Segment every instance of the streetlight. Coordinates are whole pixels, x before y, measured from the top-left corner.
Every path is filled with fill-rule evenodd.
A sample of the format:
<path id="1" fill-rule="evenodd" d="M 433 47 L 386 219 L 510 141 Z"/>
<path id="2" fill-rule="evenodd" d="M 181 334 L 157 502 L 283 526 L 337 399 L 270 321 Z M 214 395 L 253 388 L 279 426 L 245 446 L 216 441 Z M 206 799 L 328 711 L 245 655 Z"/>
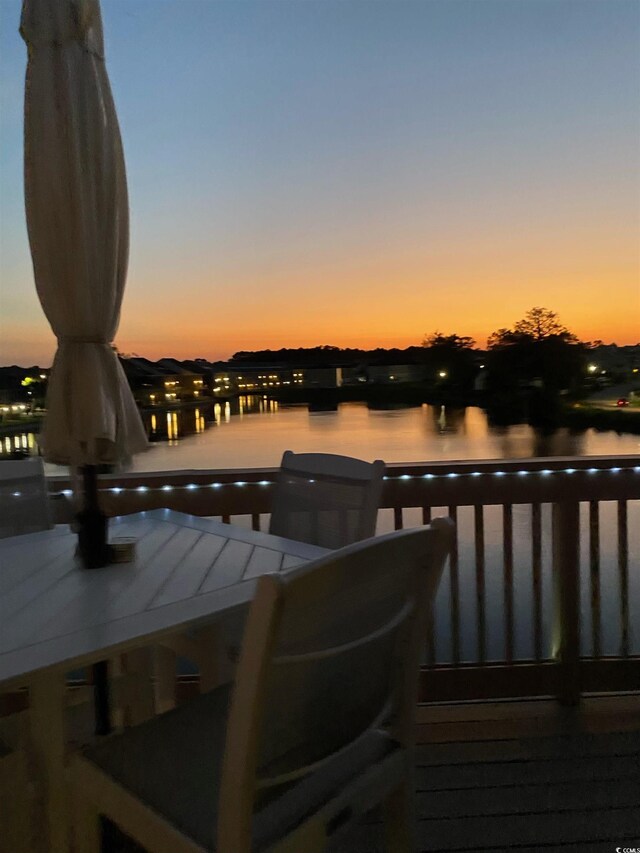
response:
<path id="1" fill-rule="evenodd" d="M 438 374 L 439 378 L 443 379 L 447 378 L 448 374 L 447 371 L 443 370 L 440 370 Z"/>
<path id="2" fill-rule="evenodd" d="M 596 372 L 598 370 L 598 366 L 597 365 L 592 363 L 588 365 L 588 372 L 592 374 Z"/>

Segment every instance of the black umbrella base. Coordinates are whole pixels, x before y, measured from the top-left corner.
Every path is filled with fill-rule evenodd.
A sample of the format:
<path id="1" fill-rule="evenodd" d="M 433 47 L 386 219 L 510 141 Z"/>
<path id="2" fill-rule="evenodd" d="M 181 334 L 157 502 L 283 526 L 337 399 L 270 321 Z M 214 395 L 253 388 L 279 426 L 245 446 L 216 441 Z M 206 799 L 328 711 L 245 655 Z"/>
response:
<path id="1" fill-rule="evenodd" d="M 76 517 L 78 524 L 78 552 L 84 568 L 88 569 L 101 568 L 110 564 L 113 560 L 113 551 L 107 540 L 108 521 L 106 516 L 99 509 L 87 508 L 78 513 Z"/>

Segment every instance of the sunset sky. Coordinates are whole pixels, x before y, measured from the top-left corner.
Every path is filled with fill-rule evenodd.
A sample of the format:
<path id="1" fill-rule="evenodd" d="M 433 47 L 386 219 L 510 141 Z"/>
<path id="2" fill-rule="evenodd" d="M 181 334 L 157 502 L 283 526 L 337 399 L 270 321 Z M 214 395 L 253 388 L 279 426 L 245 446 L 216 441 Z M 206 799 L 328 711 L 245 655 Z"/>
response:
<path id="1" fill-rule="evenodd" d="M 634 0 L 163 0 L 102 0 L 107 60 L 125 147 L 131 207 L 131 257 L 117 346 L 150 358 L 228 357 L 237 350 L 287 346 L 410 346 L 434 330 L 473 336 L 482 346 L 493 329 L 513 325 L 534 304 L 551 308 L 578 337 L 630 344 L 640 338 L 640 6 Z M 49 364 L 56 344 L 36 298 L 25 225 L 22 177 L 22 113 L 26 48 L 18 33 L 20 0 L 0 0 L 0 364 Z"/>

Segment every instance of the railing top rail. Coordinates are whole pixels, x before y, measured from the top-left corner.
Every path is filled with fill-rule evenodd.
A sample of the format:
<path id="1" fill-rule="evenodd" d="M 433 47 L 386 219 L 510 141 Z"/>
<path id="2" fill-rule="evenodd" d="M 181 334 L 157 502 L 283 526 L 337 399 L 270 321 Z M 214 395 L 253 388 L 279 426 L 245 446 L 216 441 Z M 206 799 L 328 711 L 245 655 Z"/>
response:
<path id="1" fill-rule="evenodd" d="M 464 474 L 476 472 L 485 473 L 522 471 L 565 471 L 597 469 L 630 468 L 640 472 L 640 455 L 626 455 L 529 457 L 510 459 L 480 459 L 395 462 L 387 463 L 387 471 L 391 476 L 414 471 L 418 474 L 431 473 L 445 475 L 453 472 Z M 256 467 L 252 468 L 211 468 L 137 472 L 119 472 L 101 475 L 99 480 L 109 483 L 116 480 L 165 480 L 170 477 L 187 478 L 191 476 L 198 480 L 202 477 L 220 479 L 220 482 L 231 482 L 240 477 L 250 482 L 273 478 L 277 473 L 278 467 Z M 70 481 L 67 475 L 53 475 L 48 478 L 55 485 Z"/>
<path id="2" fill-rule="evenodd" d="M 392 463 L 387 466 L 382 506 L 461 505 L 550 502 L 572 500 L 599 500 L 640 499 L 640 457 L 632 455 L 618 456 L 609 455 L 594 457 L 554 457 L 500 460 L 477 460 L 400 463 Z M 267 493 L 275 480 L 277 468 L 191 470 L 121 473 L 100 475 L 99 490 L 113 493 L 132 492 L 211 489 L 228 492 L 229 487 L 262 486 Z M 51 486 L 55 489 L 70 488 L 69 477 L 50 477 Z M 256 502 L 247 495 L 247 512 L 255 511 Z"/>

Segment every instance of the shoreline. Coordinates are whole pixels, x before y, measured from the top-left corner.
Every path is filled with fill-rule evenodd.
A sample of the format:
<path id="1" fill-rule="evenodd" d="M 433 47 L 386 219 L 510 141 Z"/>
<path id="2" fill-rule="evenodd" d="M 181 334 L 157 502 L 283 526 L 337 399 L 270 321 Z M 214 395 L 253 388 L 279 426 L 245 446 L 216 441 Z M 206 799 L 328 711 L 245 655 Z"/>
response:
<path id="1" fill-rule="evenodd" d="M 600 432 L 612 431 L 621 434 L 640 435 L 640 409 L 605 409 L 590 405 L 588 400 L 561 405 L 551 416 L 543 418 L 526 417 L 525 412 L 518 405 L 522 401 L 513 401 L 513 405 L 503 404 L 495 408 L 486 405 L 487 401 L 479 391 L 470 395 L 436 394 L 418 386 L 369 386 L 368 388 L 304 389 L 285 392 L 281 391 L 265 395 L 283 404 L 306 405 L 315 411 L 334 410 L 342 403 L 357 402 L 366 404 L 371 408 L 388 408 L 423 405 L 444 406 L 459 409 L 473 407 L 482 408 L 497 427 L 527 423 L 534 428 L 549 431 L 562 428 L 580 431 L 593 428 Z M 208 397 L 196 401 L 192 400 L 158 406 L 139 408 L 141 415 L 147 415 L 155 412 L 189 410 L 223 401 Z M 25 423 L 0 424 L 0 438 L 22 433 L 38 433 L 44 419 L 43 415 L 25 419 Z"/>

